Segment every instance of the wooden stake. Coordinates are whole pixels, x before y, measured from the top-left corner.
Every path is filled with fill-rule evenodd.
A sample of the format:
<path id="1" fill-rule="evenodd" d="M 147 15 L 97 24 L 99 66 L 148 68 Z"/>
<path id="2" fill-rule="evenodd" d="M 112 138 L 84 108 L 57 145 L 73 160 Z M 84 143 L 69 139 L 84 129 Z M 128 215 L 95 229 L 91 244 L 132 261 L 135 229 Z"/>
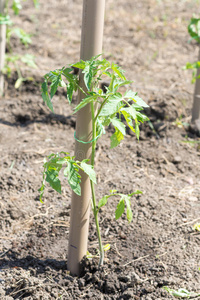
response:
<path id="1" fill-rule="evenodd" d="M 72 195 L 72 199 L 70 223 L 69 243 L 68 250 L 68 268 L 71 273 L 76 275 L 80 275 L 80 262 L 86 254 L 87 250 L 89 219 L 91 195 L 90 182 L 88 176 L 84 173 L 80 171 L 81 179 L 81 196 L 77 196 L 74 192 Z M 104 20 L 105 0 L 83 0 L 82 28 L 81 43 L 81 59 L 85 60 L 89 60 L 91 57 L 102 53 L 103 28 Z M 76 136 L 78 139 L 86 142 L 92 140 L 92 125 L 90 105 L 88 105 L 77 112 L 76 129 Z M 81 143 L 76 140 L 75 145 L 75 155 L 77 160 L 87 159 L 91 159 L 92 143 L 85 144 Z M 80 84 L 83 89 L 85 89 L 83 78 L 83 74 L 80 74 Z M 81 91 L 78 95 L 78 101 L 80 102 L 83 98 Z"/>
<path id="2" fill-rule="evenodd" d="M 1 71 L 4 66 L 5 55 L 6 41 L 6 26 L 5 24 L 1 24 L 0 27 L 0 96 L 2 96 L 4 91 L 4 77 Z M 0 0 L 0 14 L 2 14 L 4 13 L 5 5 L 5 0 Z"/>
<path id="3" fill-rule="evenodd" d="M 198 119 L 200 122 L 200 78 L 196 79 L 194 95 L 193 101 L 192 116 L 192 122 L 196 122 Z M 197 69 L 197 76 L 199 76 L 200 74 L 200 69 Z M 199 48 L 199 56 L 198 61 L 200 61 L 200 45 Z"/>

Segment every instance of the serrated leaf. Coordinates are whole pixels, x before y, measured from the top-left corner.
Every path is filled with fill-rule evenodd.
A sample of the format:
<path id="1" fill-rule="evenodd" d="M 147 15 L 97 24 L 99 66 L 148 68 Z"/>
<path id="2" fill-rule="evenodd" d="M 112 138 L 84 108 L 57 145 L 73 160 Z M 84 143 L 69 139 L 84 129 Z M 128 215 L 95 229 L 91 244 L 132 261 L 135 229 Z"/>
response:
<path id="1" fill-rule="evenodd" d="M 105 206 L 109 197 L 109 195 L 105 195 L 99 200 L 98 204 L 98 208 L 100 208 L 104 206 L 104 204 Z"/>
<path id="2" fill-rule="evenodd" d="M 117 206 L 117 208 L 115 212 L 115 218 L 116 220 L 120 218 L 122 215 L 124 211 L 125 207 L 124 199 L 122 198 L 119 202 Z"/>
<path id="3" fill-rule="evenodd" d="M 93 76 L 92 69 L 90 65 L 86 65 L 86 66 L 83 71 L 84 75 L 84 82 L 88 90 L 90 90 L 91 85 Z"/>
<path id="4" fill-rule="evenodd" d="M 134 132 L 135 132 L 135 128 L 134 130 L 133 125 L 132 116 L 125 110 L 123 109 L 125 108 L 121 109 L 120 111 L 123 115 L 129 128 Z"/>
<path id="5" fill-rule="evenodd" d="M 135 97 L 134 95 L 133 101 L 135 101 L 139 106 L 144 107 L 149 107 L 149 105 L 147 105 L 143 99 L 136 95 Z"/>
<path id="6" fill-rule="evenodd" d="M 116 129 L 114 134 L 112 135 L 110 139 L 111 139 L 111 149 L 119 145 L 121 140 L 123 140 L 124 136 L 118 129 Z"/>
<path id="7" fill-rule="evenodd" d="M 80 166 L 83 170 L 89 177 L 91 181 L 93 181 L 96 185 L 96 174 L 92 166 L 93 165 L 90 165 L 84 162 L 81 162 Z"/>
<path id="8" fill-rule="evenodd" d="M 138 121 L 142 123 L 146 121 L 149 121 L 149 118 L 145 115 L 139 112 L 136 112 L 137 118 Z"/>
<path id="9" fill-rule="evenodd" d="M 86 64 L 86 62 L 82 60 L 81 61 L 71 65 L 72 66 L 80 69 L 84 69 Z"/>
<path id="10" fill-rule="evenodd" d="M 50 94 L 50 95 L 52 99 L 55 94 L 59 85 L 59 83 L 61 79 L 61 75 L 57 75 L 59 76 L 55 76 L 52 81 L 52 83 L 50 87 L 51 87 Z"/>
<path id="11" fill-rule="evenodd" d="M 126 201 L 127 216 L 128 221 L 131 222 L 133 217 L 133 214 L 131 208 L 131 202 L 130 201 L 131 197 L 126 195 L 124 197 L 125 203 Z"/>
<path id="12" fill-rule="evenodd" d="M 75 107 L 74 112 L 75 113 L 81 109 L 88 104 L 94 101 L 98 98 L 98 94 L 94 93 L 93 94 L 92 96 L 88 96 L 85 98 Z"/>
<path id="13" fill-rule="evenodd" d="M 126 80 L 126 78 L 123 73 L 124 73 L 124 70 L 123 70 L 117 65 L 113 63 L 112 63 L 111 67 L 112 69 L 121 79 Z"/>
<path id="14" fill-rule="evenodd" d="M 134 105 L 132 105 L 128 107 L 124 107 L 120 110 L 124 115 L 123 111 L 124 111 L 129 115 L 131 115 L 129 116 L 135 120 L 136 119 L 137 119 L 136 111 L 134 107 L 132 106 Z"/>
<path id="15" fill-rule="evenodd" d="M 59 174 L 57 170 L 50 168 L 46 171 L 46 180 L 54 190 L 61 194 L 61 185 L 60 181 L 58 177 L 58 173 Z"/>
<path id="16" fill-rule="evenodd" d="M 103 107 L 100 113 L 100 116 L 109 116 L 118 112 L 119 108 L 123 105 L 123 101 L 122 103 L 123 98 L 121 94 L 120 93 L 116 93 L 116 94 L 109 96 L 107 101 L 105 105 Z"/>
<path id="17" fill-rule="evenodd" d="M 78 174 L 78 170 L 77 166 L 74 165 L 74 161 L 68 161 L 68 165 L 67 166 L 64 170 L 64 176 L 66 176 L 68 180 L 68 182 L 70 186 L 74 192 L 75 193 L 80 196 L 81 194 L 81 189 L 80 185 L 81 179 L 80 179 L 81 177 L 79 173 Z"/>
<path id="18" fill-rule="evenodd" d="M 48 90 L 48 86 L 46 81 L 44 81 L 41 86 L 42 90 L 42 97 L 44 101 L 51 111 L 54 112 L 52 103 L 49 97 Z"/>
<path id="19" fill-rule="evenodd" d="M 67 86 L 67 98 L 70 104 L 71 104 L 73 94 L 74 88 L 74 84 L 71 82 L 69 82 Z"/>
<path id="20" fill-rule="evenodd" d="M 117 118 L 113 118 L 112 120 L 111 118 L 111 122 L 115 128 L 116 128 L 124 135 L 126 135 L 126 128 L 123 122 L 122 122 L 118 119 Z"/>
<path id="21" fill-rule="evenodd" d="M 126 99 L 132 100 L 136 103 L 141 107 L 149 107 L 142 98 L 139 97 L 136 92 L 131 91 L 133 90 L 130 90 L 126 91 L 126 92 L 124 96 L 124 98 L 128 98 Z"/>

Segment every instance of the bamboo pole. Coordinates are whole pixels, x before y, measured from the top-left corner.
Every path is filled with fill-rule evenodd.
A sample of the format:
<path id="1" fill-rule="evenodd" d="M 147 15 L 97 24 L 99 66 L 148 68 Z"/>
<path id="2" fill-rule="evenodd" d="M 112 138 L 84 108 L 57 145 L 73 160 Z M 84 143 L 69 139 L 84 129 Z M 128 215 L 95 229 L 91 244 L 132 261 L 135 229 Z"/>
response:
<path id="1" fill-rule="evenodd" d="M 197 78 L 196 80 L 194 94 L 193 102 L 192 115 L 192 122 L 197 122 L 195 121 L 200 120 L 200 78 Z M 197 76 L 199 76 L 200 74 L 200 69 L 197 69 Z M 200 61 L 200 45 L 199 48 L 199 54 L 198 61 Z"/>
<path id="2" fill-rule="evenodd" d="M 80 271 L 80 262 L 86 254 L 87 250 L 89 219 L 90 209 L 91 193 L 90 182 L 88 176 L 82 172 L 80 172 L 81 178 L 81 196 L 77 196 L 74 192 L 72 196 L 70 223 L 69 241 L 68 250 L 68 269 L 72 274 L 79 275 Z M 81 52 L 80 59 L 87 60 L 96 55 L 102 53 L 103 29 L 104 20 L 105 0 L 83 0 L 82 26 L 81 41 Z M 76 129 L 76 136 L 78 139 L 86 142 L 92 140 L 92 123 L 90 106 L 88 105 L 77 112 Z M 81 143 L 76 140 L 75 143 L 75 155 L 77 160 L 87 159 L 91 159 L 92 143 L 85 144 Z M 83 74 L 80 74 L 80 84 L 84 90 L 85 88 L 83 78 Z M 79 103 L 83 98 L 83 94 L 79 91 L 78 98 Z"/>
<path id="3" fill-rule="evenodd" d="M 5 55 L 6 41 L 6 26 L 5 24 L 1 24 L 0 27 L 0 96 L 2 96 L 4 91 L 4 77 L 1 71 L 4 66 Z M 5 0 L 0 0 L 0 14 L 2 14 L 4 13 L 5 5 Z"/>

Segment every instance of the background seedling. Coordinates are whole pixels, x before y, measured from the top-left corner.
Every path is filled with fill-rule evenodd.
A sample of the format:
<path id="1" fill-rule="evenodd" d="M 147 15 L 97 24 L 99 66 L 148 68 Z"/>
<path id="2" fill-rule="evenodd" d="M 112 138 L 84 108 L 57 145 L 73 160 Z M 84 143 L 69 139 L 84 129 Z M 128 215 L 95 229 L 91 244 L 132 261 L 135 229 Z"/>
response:
<path id="1" fill-rule="evenodd" d="M 99 265 L 103 265 L 104 253 L 100 232 L 98 217 L 99 209 L 108 203 L 110 197 L 118 197 L 119 201 L 115 213 L 116 220 L 121 217 L 126 208 L 127 219 L 130 223 L 132 219 L 131 198 L 136 194 L 141 194 L 140 190 L 127 195 L 117 192 L 117 190 L 112 190 L 109 195 L 104 195 L 97 203 L 95 192 L 96 176 L 94 168 L 96 143 L 111 123 L 114 128 L 114 132 L 110 138 L 110 147 L 113 148 L 119 145 L 126 134 L 126 125 L 135 133 L 138 140 L 140 135 L 139 124 L 149 119 L 141 112 L 144 108 L 149 106 L 139 97 L 137 93 L 129 89 L 129 87 L 132 81 L 126 79 L 124 72 L 119 66 L 104 59 L 100 60 L 99 55 L 86 61 L 82 60 L 69 66 L 49 72 L 44 77 L 44 81 L 42 85 L 42 96 L 44 101 L 52 112 L 53 110 L 52 99 L 59 87 L 66 87 L 67 98 L 69 103 L 71 104 L 73 93 L 79 88 L 84 95 L 83 99 L 74 109 L 74 114 L 89 104 L 92 115 L 92 125 L 91 140 L 86 142 L 82 139 L 77 139 L 75 132 L 74 137 L 79 143 L 92 143 L 92 153 L 90 161 L 86 160 L 78 161 L 72 156 L 65 152 L 50 155 L 44 163 L 43 182 L 40 191 L 40 200 L 42 198 L 47 181 L 57 192 L 61 193 L 61 183 L 59 177 L 59 173 L 64 166 L 64 176 L 67 177 L 69 185 L 76 194 L 80 196 L 81 192 L 80 184 L 81 178 L 79 171 L 82 170 L 89 176 L 92 195 L 92 206 L 97 232 L 100 256 Z M 73 73 L 73 67 L 78 68 L 82 71 L 85 86 L 84 91 L 79 84 L 79 77 Z M 100 81 L 106 77 L 110 80 L 110 85 L 103 91 L 99 86 Z M 121 87 L 126 87 L 127 89 L 123 94 L 119 92 Z"/>
<path id="2" fill-rule="evenodd" d="M 177 291 L 168 287 L 164 286 L 166 287 L 163 287 L 163 289 L 170 293 L 173 296 L 179 298 L 186 298 L 188 299 L 200 296 L 200 294 L 199 293 L 191 292 L 190 292 L 183 288 L 178 289 Z"/>
<path id="3" fill-rule="evenodd" d="M 193 103 L 192 114 L 192 121 L 195 122 L 200 119 L 200 93 L 200 47 L 199 50 L 199 57 L 197 62 L 190 64 L 192 63 L 187 63 L 185 69 L 193 69 L 192 80 L 193 84 L 195 81 L 195 87 Z M 188 26 L 188 31 L 191 37 L 191 40 L 195 40 L 199 45 L 200 43 L 200 18 L 194 18 L 191 18 L 190 24 Z M 196 124 L 199 131 L 200 131 L 200 127 L 197 122 L 197 124 Z"/>
<path id="4" fill-rule="evenodd" d="M 14 1 L 4 0 L 6 1 L 0 0 L 0 41 L 1 39 L 0 45 L 1 49 L 0 60 L 0 70 L 1 74 L 0 83 L 0 93 L 3 94 L 3 85 L 4 87 L 3 78 L 3 73 L 10 77 L 12 72 L 16 70 L 18 78 L 15 84 L 15 88 L 19 88 L 23 81 L 30 80 L 34 79 L 31 77 L 26 77 L 22 76 L 21 67 L 21 61 L 31 67 L 36 68 L 36 65 L 34 61 L 34 57 L 28 54 L 24 55 L 18 55 L 13 52 L 11 45 L 11 36 L 15 35 L 19 38 L 21 43 L 27 47 L 31 42 L 31 35 L 26 33 L 22 28 L 15 27 L 13 22 L 10 17 L 9 12 L 11 8 L 15 15 L 19 15 L 20 10 L 22 9 L 22 5 L 20 0 L 12 0 Z M 33 0 L 35 7 L 38 7 L 38 0 Z M 6 44 L 8 52 L 5 56 Z"/>

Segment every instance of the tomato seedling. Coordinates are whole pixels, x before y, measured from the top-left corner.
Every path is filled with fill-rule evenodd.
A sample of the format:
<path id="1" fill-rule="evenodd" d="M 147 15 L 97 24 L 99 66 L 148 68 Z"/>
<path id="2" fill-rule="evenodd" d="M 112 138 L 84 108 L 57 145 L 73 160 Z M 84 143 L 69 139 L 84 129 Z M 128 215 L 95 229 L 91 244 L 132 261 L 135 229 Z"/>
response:
<path id="1" fill-rule="evenodd" d="M 110 147 L 113 148 L 119 145 L 126 134 L 126 125 L 136 134 L 137 139 L 139 139 L 140 130 L 138 125 L 149 119 L 142 112 L 143 108 L 148 106 L 138 95 L 137 93 L 128 88 L 123 94 L 119 91 L 121 87 L 129 87 L 132 82 L 126 79 L 124 72 L 119 66 L 104 59 L 99 60 L 99 55 L 85 61 L 82 60 L 74 64 L 50 72 L 45 75 L 42 85 L 42 96 L 44 101 L 52 112 L 53 110 L 52 99 L 56 92 L 59 86 L 66 88 L 68 101 L 71 104 L 74 91 L 80 90 L 84 95 L 83 99 L 74 109 L 74 114 L 87 105 L 90 105 L 92 117 L 92 138 L 88 143 L 92 143 L 92 150 L 91 161 L 86 160 L 78 161 L 74 156 L 70 156 L 69 153 L 62 152 L 48 156 L 44 164 L 43 181 L 40 191 L 40 201 L 42 198 L 47 181 L 53 189 L 61 194 L 61 183 L 59 177 L 59 173 L 64 166 L 64 175 L 68 180 L 69 185 L 77 195 L 81 195 L 81 189 L 80 187 L 81 177 L 78 170 L 84 171 L 89 177 L 91 186 L 92 198 L 92 208 L 96 226 L 99 245 L 100 258 L 99 265 L 103 265 L 104 251 L 102 244 L 98 219 L 99 210 L 108 202 L 110 197 L 119 197 L 119 201 L 115 213 L 115 219 L 120 218 L 126 209 L 127 220 L 131 222 L 133 216 L 131 206 L 131 199 L 133 195 L 142 194 L 140 190 L 126 195 L 113 190 L 108 195 L 104 195 L 97 203 L 95 194 L 96 176 L 94 168 L 96 143 L 105 131 L 105 128 L 112 124 L 115 130 L 110 138 L 111 142 Z M 79 76 L 73 73 L 73 68 L 78 68 L 84 75 L 85 90 L 79 84 Z M 108 87 L 100 88 L 100 82 L 106 77 L 110 80 Z M 78 140 L 75 133 L 74 138 L 81 143 L 87 143 L 82 140 Z"/>

